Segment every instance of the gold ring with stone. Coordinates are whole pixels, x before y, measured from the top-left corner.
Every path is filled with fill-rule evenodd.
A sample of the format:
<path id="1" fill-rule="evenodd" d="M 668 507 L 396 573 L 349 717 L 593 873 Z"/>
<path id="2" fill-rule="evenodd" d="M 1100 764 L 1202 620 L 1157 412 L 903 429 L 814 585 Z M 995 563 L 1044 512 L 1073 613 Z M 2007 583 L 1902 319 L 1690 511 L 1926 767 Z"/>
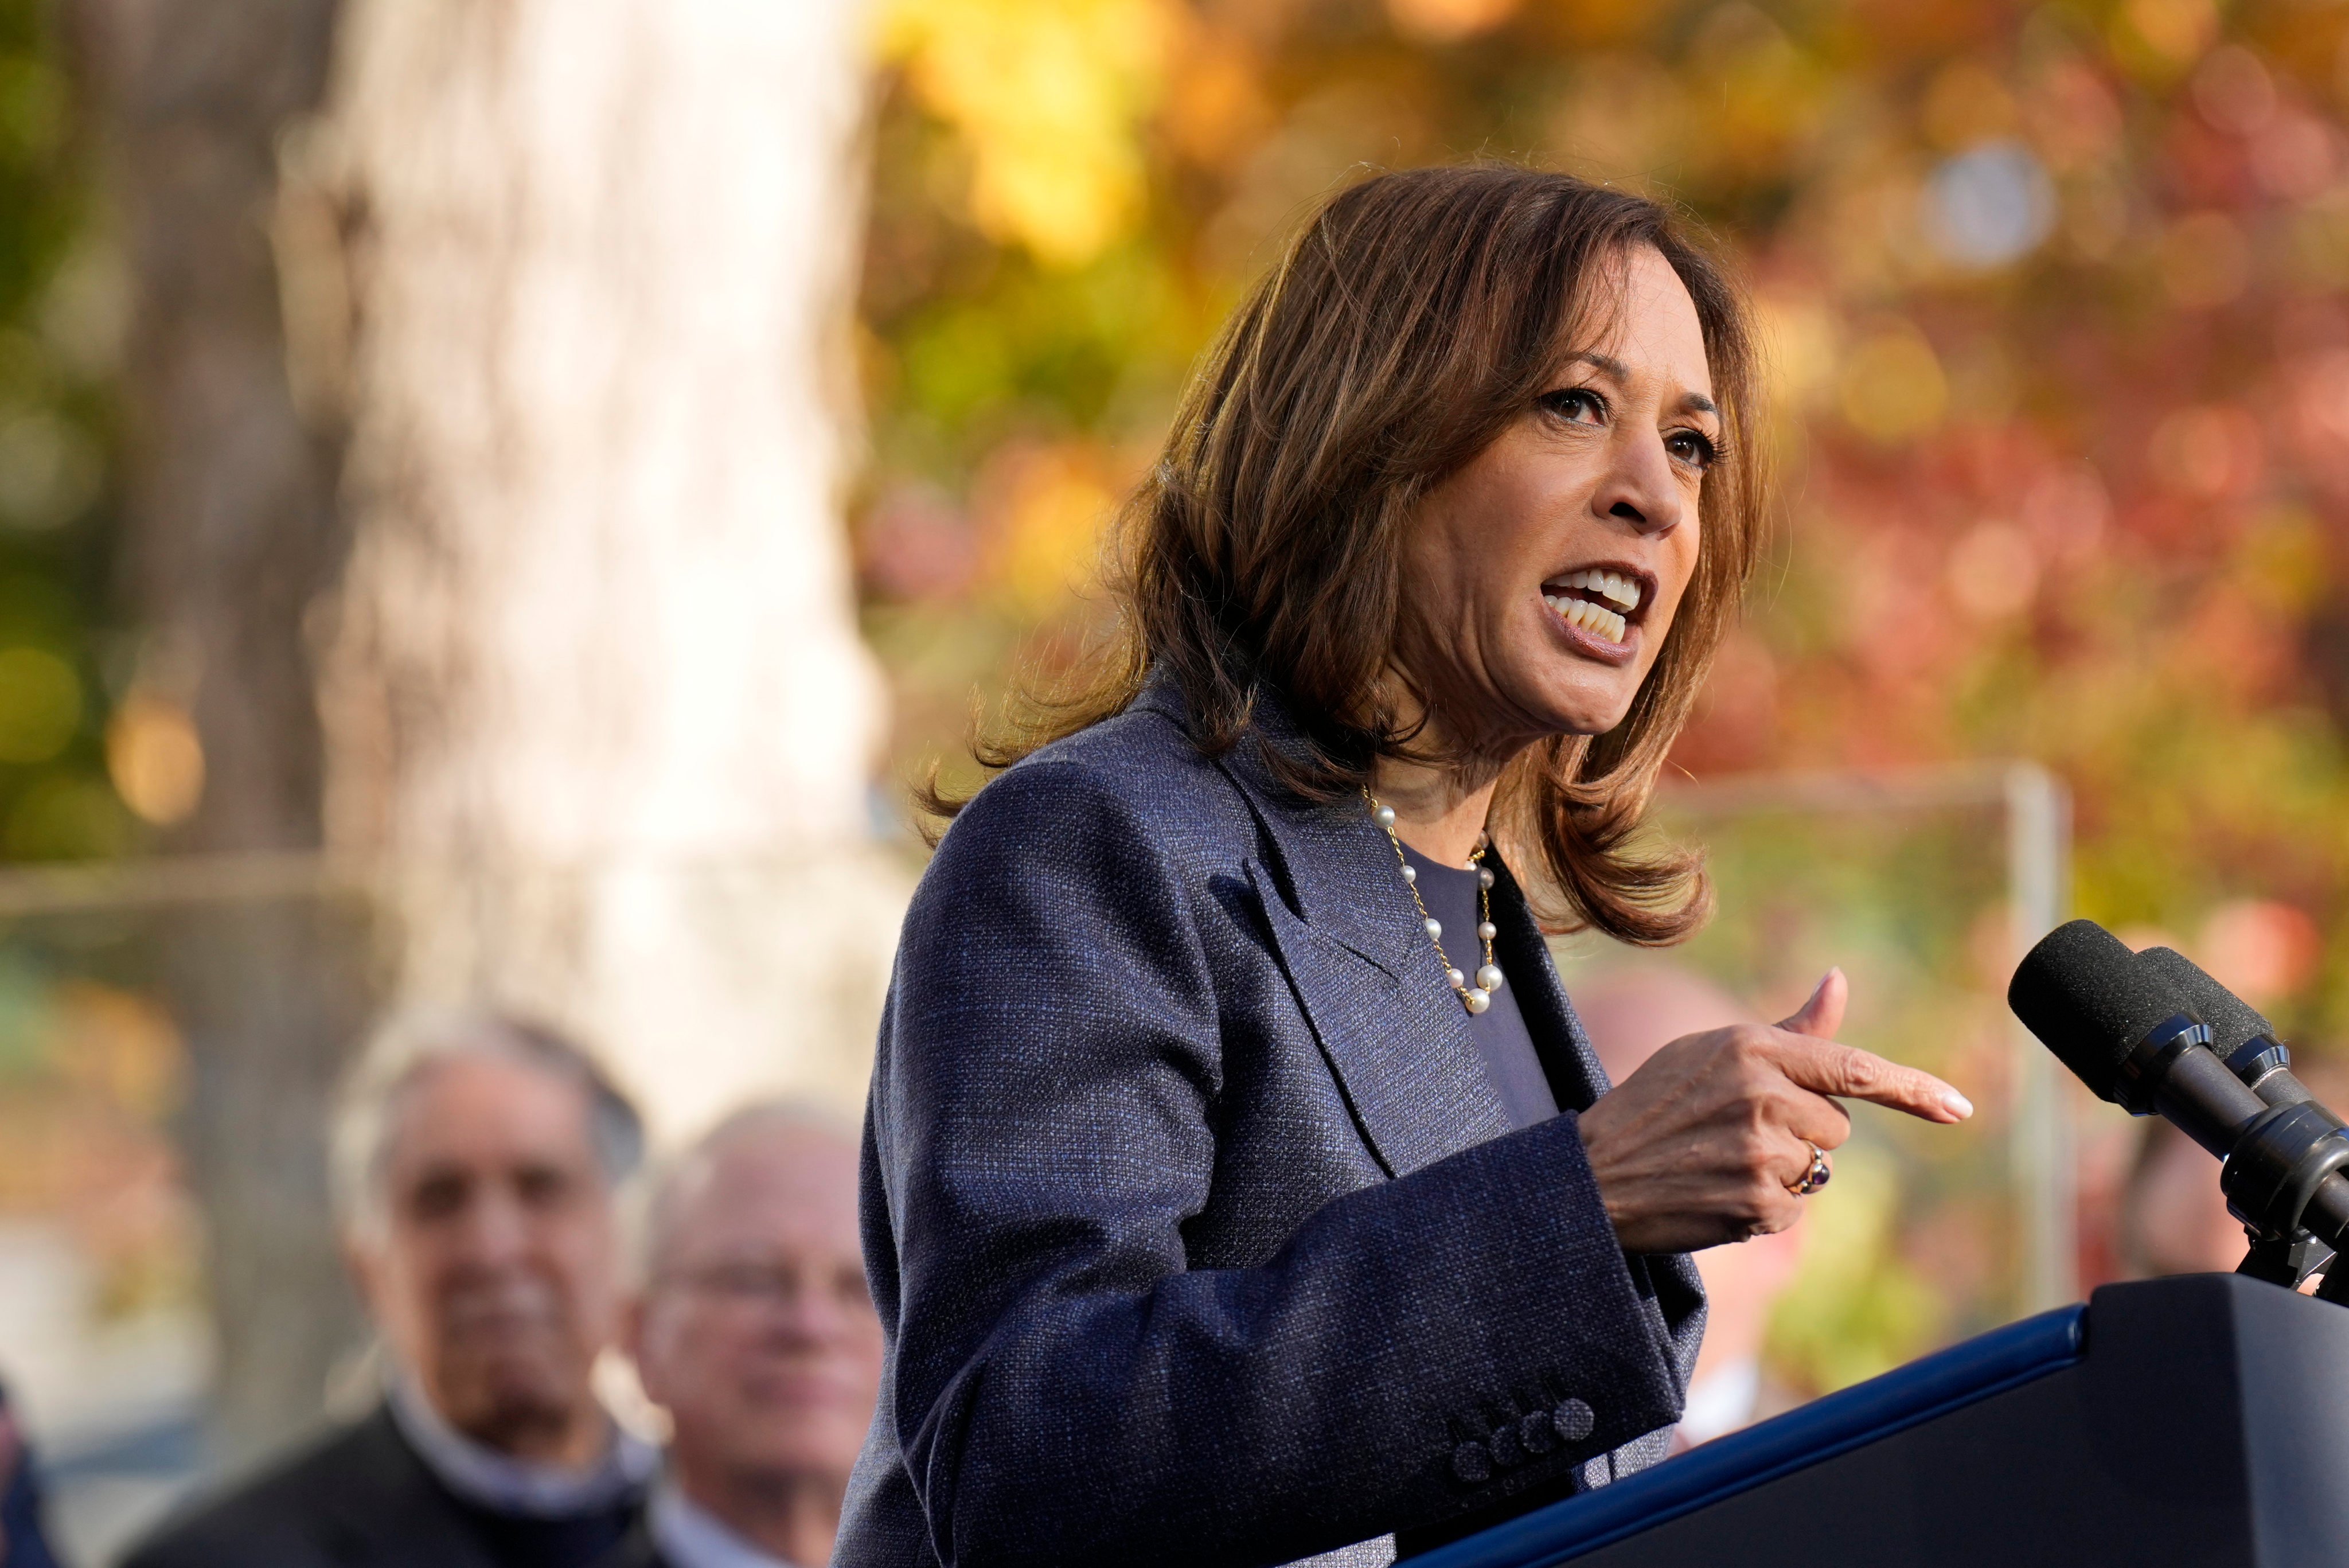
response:
<path id="1" fill-rule="evenodd" d="M 1790 1186 L 1789 1190 L 1798 1197 L 1807 1197 L 1828 1184 L 1832 1172 L 1825 1153 L 1816 1143 L 1805 1138 L 1805 1143 L 1811 1152 L 1811 1160 L 1808 1168 L 1800 1180 Z"/>

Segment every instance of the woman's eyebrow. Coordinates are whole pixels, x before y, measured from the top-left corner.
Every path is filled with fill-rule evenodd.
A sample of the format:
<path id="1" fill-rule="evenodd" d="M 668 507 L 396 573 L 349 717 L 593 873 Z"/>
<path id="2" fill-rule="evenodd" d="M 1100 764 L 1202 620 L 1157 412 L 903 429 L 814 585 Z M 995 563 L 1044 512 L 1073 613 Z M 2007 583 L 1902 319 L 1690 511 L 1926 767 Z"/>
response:
<path id="1" fill-rule="evenodd" d="M 1575 350 L 1566 356 L 1568 362 L 1581 362 L 1590 366 L 1619 383 L 1630 380 L 1630 371 L 1623 362 L 1610 356 L 1593 350 Z"/>

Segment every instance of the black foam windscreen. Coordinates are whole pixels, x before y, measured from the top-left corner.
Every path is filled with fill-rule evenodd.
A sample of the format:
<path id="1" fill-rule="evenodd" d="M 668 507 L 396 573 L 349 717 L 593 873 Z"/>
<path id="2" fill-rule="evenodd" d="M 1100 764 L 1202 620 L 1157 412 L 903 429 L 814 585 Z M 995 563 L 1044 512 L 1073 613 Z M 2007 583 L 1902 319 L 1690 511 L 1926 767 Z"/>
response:
<path id="1" fill-rule="evenodd" d="M 2137 955 L 2102 927 L 2087 919 L 2076 919 L 2057 928 L 2032 949 L 2015 971 L 2008 990 L 2009 1007 L 2043 1044 L 2103 1099 L 2114 1100 L 2119 1064 L 2149 1032 L 2175 1013 L 2189 1010 L 2172 985 L 2137 960 Z"/>
<path id="2" fill-rule="evenodd" d="M 2138 959 L 2168 992 L 2178 1011 L 2189 1011 L 2212 1031 L 2211 1049 L 2223 1059 L 2252 1038 L 2278 1039 L 2272 1023 L 2195 963 L 2172 949 L 2156 946 L 2138 954 Z"/>

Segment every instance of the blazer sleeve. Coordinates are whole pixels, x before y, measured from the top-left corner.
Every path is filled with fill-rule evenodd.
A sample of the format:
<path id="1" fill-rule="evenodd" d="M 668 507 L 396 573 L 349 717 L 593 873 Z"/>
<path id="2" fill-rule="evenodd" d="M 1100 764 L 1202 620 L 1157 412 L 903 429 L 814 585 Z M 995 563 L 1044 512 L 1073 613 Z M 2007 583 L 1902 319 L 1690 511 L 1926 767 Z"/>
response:
<path id="1" fill-rule="evenodd" d="M 899 1287 L 890 1398 L 904 1461 L 944 1564 L 1274 1563 L 1563 1482 L 1570 1468 L 1678 1419 L 1681 1390 L 1671 1348 L 1609 1228 L 1570 1114 L 1325 1204 L 1261 1267 L 1187 1270 L 1182 1228 L 1208 1200 L 1221 1058 L 1218 1002 L 1196 898 L 1161 835 L 1113 785 L 1080 763 L 1044 760 L 1014 769 L 983 791 L 948 834 L 906 919 L 874 1083 L 873 1126 Z M 1502 1479 L 1474 1441 L 1522 1420 L 1528 1458 Z"/>

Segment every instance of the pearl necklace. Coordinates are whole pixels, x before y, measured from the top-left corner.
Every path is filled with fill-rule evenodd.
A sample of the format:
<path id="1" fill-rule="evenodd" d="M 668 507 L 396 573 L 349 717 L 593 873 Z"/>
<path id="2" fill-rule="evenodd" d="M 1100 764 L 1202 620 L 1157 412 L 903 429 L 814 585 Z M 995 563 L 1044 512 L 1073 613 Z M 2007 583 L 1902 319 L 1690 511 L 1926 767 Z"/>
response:
<path id="1" fill-rule="evenodd" d="M 1472 986 L 1464 973 L 1451 962 L 1442 944 L 1442 923 L 1429 914 L 1416 887 L 1417 870 L 1410 864 L 1394 829 L 1396 815 L 1392 808 L 1378 802 L 1365 785 L 1362 792 L 1376 824 L 1385 832 L 1394 850 L 1403 879 L 1444 969 L 1446 980 L 1471 1016 L 1484 1013 L 1490 1005 L 1492 994 L 1505 983 L 1502 971 L 1494 961 L 1493 944 L 1498 931 L 1490 918 L 1490 891 L 1495 880 L 1495 872 L 1481 864 L 1489 847 L 1489 836 L 1481 831 L 1466 867 L 1478 874 L 1480 920 L 1476 934 L 1482 944 L 1484 960 Z"/>

